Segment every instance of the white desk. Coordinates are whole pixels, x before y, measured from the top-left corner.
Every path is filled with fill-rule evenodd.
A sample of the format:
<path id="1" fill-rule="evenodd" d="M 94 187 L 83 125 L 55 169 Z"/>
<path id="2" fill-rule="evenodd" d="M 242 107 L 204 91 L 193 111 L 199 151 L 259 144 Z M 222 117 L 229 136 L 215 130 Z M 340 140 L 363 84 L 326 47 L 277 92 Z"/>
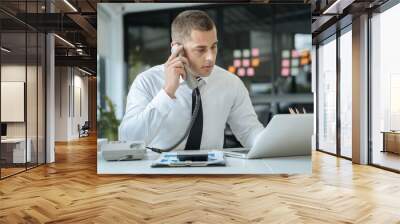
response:
<path id="1" fill-rule="evenodd" d="M 1 139 L 1 144 L 9 144 L 14 145 L 13 152 L 12 154 L 13 158 L 12 162 L 15 163 L 25 163 L 25 159 L 27 158 L 27 162 L 30 162 L 31 160 L 31 148 L 32 142 L 30 138 L 27 138 L 27 143 L 29 144 L 25 144 L 25 138 L 8 138 L 4 139 Z M 26 150 L 25 152 L 25 145 L 27 145 Z M 26 155 L 25 153 L 26 151 Z"/>
<path id="2" fill-rule="evenodd" d="M 226 157 L 226 166 L 222 167 L 190 167 L 168 168 L 151 168 L 152 161 L 158 158 L 159 154 L 148 150 L 144 160 L 130 161 L 107 161 L 103 159 L 101 153 L 98 151 L 97 160 L 97 173 L 100 174 L 311 174 L 312 170 L 312 165 L 311 156 L 280 157 L 278 158 L 252 159 L 251 160 L 228 157 Z"/>

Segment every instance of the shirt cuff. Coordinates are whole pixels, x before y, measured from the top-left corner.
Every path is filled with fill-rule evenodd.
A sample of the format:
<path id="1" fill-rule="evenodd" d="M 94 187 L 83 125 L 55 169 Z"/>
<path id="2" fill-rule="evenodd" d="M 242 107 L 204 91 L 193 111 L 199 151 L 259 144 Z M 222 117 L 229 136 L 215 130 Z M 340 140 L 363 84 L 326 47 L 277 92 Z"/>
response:
<path id="1" fill-rule="evenodd" d="M 164 89 L 161 89 L 157 95 L 155 96 L 151 102 L 151 105 L 163 115 L 165 115 L 169 113 L 169 112 L 175 104 L 176 102 L 176 100 L 171 98 L 165 91 Z"/>

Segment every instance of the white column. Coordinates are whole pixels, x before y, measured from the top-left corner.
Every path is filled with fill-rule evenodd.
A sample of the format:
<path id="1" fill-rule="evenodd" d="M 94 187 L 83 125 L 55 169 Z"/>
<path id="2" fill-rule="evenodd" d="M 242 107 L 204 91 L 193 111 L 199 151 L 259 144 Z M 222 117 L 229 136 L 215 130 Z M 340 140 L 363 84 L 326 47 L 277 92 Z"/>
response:
<path id="1" fill-rule="evenodd" d="M 352 71 L 353 75 L 352 80 L 352 93 L 353 97 L 352 104 L 352 145 L 353 149 L 352 154 L 352 159 L 354 163 L 363 164 L 368 164 L 368 38 L 368 15 L 362 15 L 359 17 L 354 19 L 352 25 L 352 33 Z"/>
<path id="2" fill-rule="evenodd" d="M 47 68 L 46 75 L 46 98 L 47 96 L 46 102 L 47 106 L 46 107 L 46 149 L 46 163 L 51 163 L 55 161 L 55 148 L 54 144 L 55 128 L 55 55 L 54 50 L 55 46 L 54 41 L 54 34 L 47 34 L 46 39 L 46 45 L 47 49 L 46 54 L 47 65 L 46 70 Z"/>

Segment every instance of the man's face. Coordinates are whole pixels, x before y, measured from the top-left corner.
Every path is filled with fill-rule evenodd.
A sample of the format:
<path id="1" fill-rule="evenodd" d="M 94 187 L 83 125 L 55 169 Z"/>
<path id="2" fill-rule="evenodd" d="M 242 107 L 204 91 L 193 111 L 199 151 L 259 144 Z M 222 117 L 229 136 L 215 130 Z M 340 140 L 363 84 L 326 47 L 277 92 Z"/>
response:
<path id="1" fill-rule="evenodd" d="M 204 77 L 210 74 L 215 64 L 217 52 L 217 35 L 215 27 L 211 31 L 207 31 L 191 30 L 191 37 L 186 40 L 183 44 L 186 58 L 187 57 L 190 64 L 191 69 L 197 74 Z"/>

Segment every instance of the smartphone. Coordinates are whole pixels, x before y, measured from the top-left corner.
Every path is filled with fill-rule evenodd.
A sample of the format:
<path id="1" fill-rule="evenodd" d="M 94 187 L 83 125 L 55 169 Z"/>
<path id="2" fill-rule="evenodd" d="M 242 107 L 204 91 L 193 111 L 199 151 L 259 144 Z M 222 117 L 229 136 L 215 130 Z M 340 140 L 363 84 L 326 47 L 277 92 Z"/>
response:
<path id="1" fill-rule="evenodd" d="M 195 77 L 194 74 L 188 65 L 184 65 L 184 69 L 186 73 L 186 77 L 185 81 L 190 89 L 194 89 L 198 87 L 199 85 L 198 81 Z M 179 45 L 180 44 L 175 44 L 171 49 L 171 54 L 176 50 Z M 183 47 L 181 51 L 178 55 L 180 56 L 184 56 L 183 51 Z"/>
<path id="2" fill-rule="evenodd" d="M 208 153 L 206 154 L 185 154 L 178 154 L 177 157 L 181 162 L 187 161 L 198 162 L 204 161 L 208 161 Z"/>

